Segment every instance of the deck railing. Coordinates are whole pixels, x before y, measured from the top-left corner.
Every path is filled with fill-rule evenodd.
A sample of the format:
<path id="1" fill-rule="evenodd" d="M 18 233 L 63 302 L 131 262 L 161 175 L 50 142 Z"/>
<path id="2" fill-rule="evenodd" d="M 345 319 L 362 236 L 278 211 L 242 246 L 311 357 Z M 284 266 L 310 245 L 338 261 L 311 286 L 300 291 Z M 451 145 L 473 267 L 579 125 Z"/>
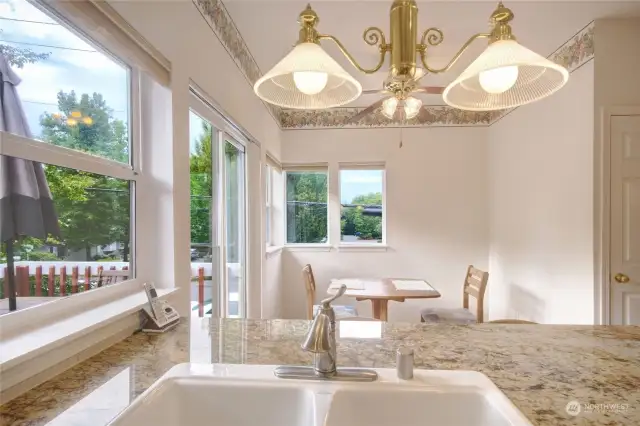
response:
<path id="1" fill-rule="evenodd" d="M 87 291 L 126 280 L 128 276 L 129 266 L 120 267 L 112 266 L 105 267 L 92 265 L 82 266 L 77 265 L 71 266 L 64 265 L 60 266 L 49 265 L 45 266 L 23 265 L 25 266 L 15 266 L 15 286 L 18 297 L 62 297 Z M 197 282 L 198 316 L 202 318 L 205 314 L 205 281 L 212 278 L 205 275 L 206 269 L 202 266 L 195 266 L 192 270 L 192 282 Z M 0 299 L 6 298 L 8 293 L 8 268 L 4 265 L 0 270 Z"/>

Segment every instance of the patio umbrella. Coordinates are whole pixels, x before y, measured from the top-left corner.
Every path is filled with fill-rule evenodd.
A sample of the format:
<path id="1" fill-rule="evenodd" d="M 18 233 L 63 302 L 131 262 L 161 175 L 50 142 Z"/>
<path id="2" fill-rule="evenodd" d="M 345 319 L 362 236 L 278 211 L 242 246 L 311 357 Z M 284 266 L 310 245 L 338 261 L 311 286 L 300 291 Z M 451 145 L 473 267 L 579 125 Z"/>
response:
<path id="1" fill-rule="evenodd" d="M 24 236 L 46 239 L 48 235 L 59 236 L 60 232 L 57 217 L 42 165 L 37 162 L 6 156 L 0 156 L 0 242 L 6 243 L 8 277 L 9 303 L 10 311 L 16 310 L 16 300 L 13 245 L 14 240 Z M 11 68 L 5 56 L 0 53 L 0 130 L 28 138 L 32 137 L 16 88 L 21 80 Z"/>

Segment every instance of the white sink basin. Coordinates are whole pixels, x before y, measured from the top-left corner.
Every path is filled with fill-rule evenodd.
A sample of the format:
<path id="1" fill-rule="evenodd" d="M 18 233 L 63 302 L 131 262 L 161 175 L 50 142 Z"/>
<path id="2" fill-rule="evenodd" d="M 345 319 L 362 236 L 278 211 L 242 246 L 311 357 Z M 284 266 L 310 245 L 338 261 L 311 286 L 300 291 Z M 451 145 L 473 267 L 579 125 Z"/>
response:
<path id="1" fill-rule="evenodd" d="M 487 377 L 480 373 L 471 371 L 415 370 L 414 380 L 404 381 L 396 378 L 394 369 L 376 369 L 380 380 L 370 383 L 292 380 L 278 379 L 273 374 L 274 366 L 207 364 L 182 364 L 173 368 L 139 397 L 133 403 L 111 422 L 109 426 L 137 426 L 142 425 L 165 426 L 360 426 L 531 426 L 531 424 Z"/>

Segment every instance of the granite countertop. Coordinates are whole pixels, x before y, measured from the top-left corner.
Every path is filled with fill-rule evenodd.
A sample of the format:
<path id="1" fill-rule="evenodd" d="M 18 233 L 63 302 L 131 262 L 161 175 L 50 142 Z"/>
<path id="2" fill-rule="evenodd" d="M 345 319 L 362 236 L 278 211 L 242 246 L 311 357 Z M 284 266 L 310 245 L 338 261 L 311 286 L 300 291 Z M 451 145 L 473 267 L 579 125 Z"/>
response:
<path id="1" fill-rule="evenodd" d="M 567 326 L 482 324 L 468 326 L 366 322 L 341 322 L 339 336 L 339 366 L 394 367 L 395 350 L 402 345 L 414 348 L 416 368 L 476 370 L 486 374 L 535 425 L 640 425 L 640 327 Z M 97 426 L 105 425 L 172 366 L 184 362 L 270 364 L 309 364 L 312 357 L 300 350 L 299 344 L 308 326 L 308 321 L 288 320 L 212 320 L 196 318 L 163 335 L 136 334 L 0 407 L 0 425 Z M 582 411 L 576 416 L 569 415 L 565 409 L 572 400 L 581 404 Z"/>

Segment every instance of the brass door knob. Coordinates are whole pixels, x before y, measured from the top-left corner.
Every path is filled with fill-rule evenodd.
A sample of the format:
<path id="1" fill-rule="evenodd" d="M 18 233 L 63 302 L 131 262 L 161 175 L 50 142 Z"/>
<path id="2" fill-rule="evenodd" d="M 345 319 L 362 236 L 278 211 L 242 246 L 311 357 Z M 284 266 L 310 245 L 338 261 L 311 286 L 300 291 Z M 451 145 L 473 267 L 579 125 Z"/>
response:
<path id="1" fill-rule="evenodd" d="M 615 275 L 614 278 L 618 283 L 627 283 L 631 280 L 630 279 L 627 275 L 620 273 L 619 273 Z"/>

